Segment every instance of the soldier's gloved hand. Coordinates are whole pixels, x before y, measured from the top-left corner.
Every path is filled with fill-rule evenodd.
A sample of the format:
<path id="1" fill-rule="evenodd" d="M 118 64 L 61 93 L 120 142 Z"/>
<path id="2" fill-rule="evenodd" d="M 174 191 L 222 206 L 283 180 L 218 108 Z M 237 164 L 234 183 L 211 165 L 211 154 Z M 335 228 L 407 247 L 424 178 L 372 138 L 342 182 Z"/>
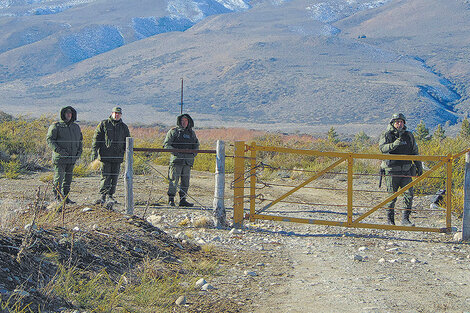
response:
<path id="1" fill-rule="evenodd" d="M 401 140 L 401 138 L 397 138 L 392 144 L 392 148 L 394 149 L 402 145 L 405 145 L 406 143 L 406 142 Z"/>

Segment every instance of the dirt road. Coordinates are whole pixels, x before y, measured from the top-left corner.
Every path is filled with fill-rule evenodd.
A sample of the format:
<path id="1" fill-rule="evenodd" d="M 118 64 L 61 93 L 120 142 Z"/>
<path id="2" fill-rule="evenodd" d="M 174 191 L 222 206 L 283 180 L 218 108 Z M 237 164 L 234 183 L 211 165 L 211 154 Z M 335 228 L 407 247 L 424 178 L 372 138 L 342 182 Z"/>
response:
<path id="1" fill-rule="evenodd" d="M 135 215 L 151 215 L 163 217 L 157 226 L 170 234 L 191 240 L 201 245 L 209 245 L 231 257 L 232 263 L 223 269 L 223 273 L 211 283 L 218 288 L 212 292 L 211 297 L 233 301 L 238 304 L 237 312 L 470 312 L 470 244 L 453 242 L 452 234 L 429 233 L 346 228 L 264 221 L 247 222 L 241 231 L 220 230 L 212 228 L 196 228 L 194 222 L 203 217 L 211 216 L 210 210 L 213 194 L 213 176 L 207 173 L 193 173 L 191 191 L 197 201 L 207 208 L 192 210 L 170 209 L 153 205 L 166 199 L 166 184 L 162 178 L 139 175 L 136 179 L 136 202 L 143 204 L 136 207 Z M 16 180 L 0 179 L 2 216 L 33 199 L 35 189 L 41 185 L 39 174 Z M 97 196 L 98 176 L 75 179 L 71 198 L 80 203 L 90 203 Z M 277 209 L 279 214 L 314 217 L 334 210 L 312 210 L 301 204 L 284 204 Z M 297 195 L 297 200 L 312 201 L 337 201 L 338 192 L 312 191 Z M 417 223 L 436 226 L 443 223 L 442 216 L 432 213 L 419 213 L 412 216 Z M 198 299 L 189 299 L 186 310 L 198 312 Z M 429 199 L 423 198 L 415 200 L 415 207 L 425 207 Z M 123 197 L 118 197 L 119 204 L 115 209 L 124 213 Z M 374 222 L 384 222 L 384 218 L 376 213 Z M 454 217 L 453 226 L 460 230 L 460 221 Z M 266 194 L 276 195 L 282 191 L 267 190 Z M 333 179 L 323 181 L 324 186 L 335 183 Z M 123 187 L 120 183 L 117 194 L 123 195 Z M 226 206 L 231 207 L 233 202 L 227 199 Z M 179 223 L 187 217 L 190 223 Z M 227 181 L 227 194 L 232 192 Z M 227 215 L 230 220 L 232 212 L 228 209 Z M 345 218 L 340 214 L 336 214 L 337 218 Z M 364 181 L 363 188 L 368 187 Z"/>

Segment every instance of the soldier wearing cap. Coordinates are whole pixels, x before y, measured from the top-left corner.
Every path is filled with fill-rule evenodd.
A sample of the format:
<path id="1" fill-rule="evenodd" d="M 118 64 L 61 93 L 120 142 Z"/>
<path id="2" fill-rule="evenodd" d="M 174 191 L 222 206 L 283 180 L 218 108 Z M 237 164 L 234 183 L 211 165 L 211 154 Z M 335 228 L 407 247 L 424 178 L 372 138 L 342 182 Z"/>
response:
<path id="1" fill-rule="evenodd" d="M 126 147 L 126 137 L 130 137 L 130 133 L 127 125 L 122 120 L 122 109 L 119 107 L 114 107 L 109 118 L 100 122 L 95 131 L 92 146 L 92 161 L 98 158 L 101 162 L 101 174 L 100 191 L 101 197 L 94 203 L 98 204 L 102 204 L 106 202 L 106 197 L 111 201 L 115 202 L 113 196 L 116 190 L 117 183 L 121 165 L 123 161 Z"/>
<path id="2" fill-rule="evenodd" d="M 383 133 L 380 139 L 379 144 L 380 151 L 384 154 L 415 155 L 419 154 L 417 145 L 414 137 L 412 133 L 406 129 L 406 117 L 401 113 L 397 114 L 393 114 L 388 126 L 387 131 Z M 421 175 L 423 171 L 422 161 L 398 160 L 383 160 L 381 166 L 385 171 L 385 182 L 387 187 L 387 191 L 391 194 L 396 192 L 401 188 L 412 182 L 412 176 Z M 405 206 L 402 217 L 402 225 L 407 226 L 414 226 L 409 219 L 412 207 L 413 195 L 413 187 L 404 192 L 404 200 Z M 394 213 L 394 209 L 397 198 L 395 198 L 388 204 L 387 217 L 388 224 L 395 225 Z"/>

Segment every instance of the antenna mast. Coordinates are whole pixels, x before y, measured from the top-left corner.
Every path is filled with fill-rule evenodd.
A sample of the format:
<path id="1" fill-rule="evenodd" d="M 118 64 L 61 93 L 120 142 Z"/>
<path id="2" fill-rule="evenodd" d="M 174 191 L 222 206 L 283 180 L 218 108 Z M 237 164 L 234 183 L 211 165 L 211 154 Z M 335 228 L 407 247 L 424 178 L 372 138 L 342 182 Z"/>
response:
<path id="1" fill-rule="evenodd" d="M 180 101 L 181 105 L 181 111 L 180 113 L 182 116 L 183 112 L 183 78 L 181 78 L 181 103 Z"/>

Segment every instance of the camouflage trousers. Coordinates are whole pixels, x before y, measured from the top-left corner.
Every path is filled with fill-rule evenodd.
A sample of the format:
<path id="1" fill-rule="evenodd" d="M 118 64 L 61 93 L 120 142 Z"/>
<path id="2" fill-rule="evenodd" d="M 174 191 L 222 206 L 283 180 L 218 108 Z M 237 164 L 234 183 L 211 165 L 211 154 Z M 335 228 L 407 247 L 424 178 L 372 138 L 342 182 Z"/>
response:
<path id="1" fill-rule="evenodd" d="M 386 172 L 385 178 L 385 182 L 387 189 L 390 195 L 396 192 L 401 188 L 412 182 L 411 171 L 400 171 L 398 172 Z M 411 209 L 413 200 L 414 192 L 412 187 L 403 193 L 405 208 L 407 209 Z M 387 205 L 388 208 L 395 208 L 395 203 L 396 205 L 397 198 L 392 199 Z"/>
<path id="2" fill-rule="evenodd" d="M 113 195 L 115 193 L 119 175 L 120 171 L 121 163 L 115 162 L 101 162 L 101 171 L 100 190 L 100 194 L 105 195 L 105 194 L 109 195 Z"/>

